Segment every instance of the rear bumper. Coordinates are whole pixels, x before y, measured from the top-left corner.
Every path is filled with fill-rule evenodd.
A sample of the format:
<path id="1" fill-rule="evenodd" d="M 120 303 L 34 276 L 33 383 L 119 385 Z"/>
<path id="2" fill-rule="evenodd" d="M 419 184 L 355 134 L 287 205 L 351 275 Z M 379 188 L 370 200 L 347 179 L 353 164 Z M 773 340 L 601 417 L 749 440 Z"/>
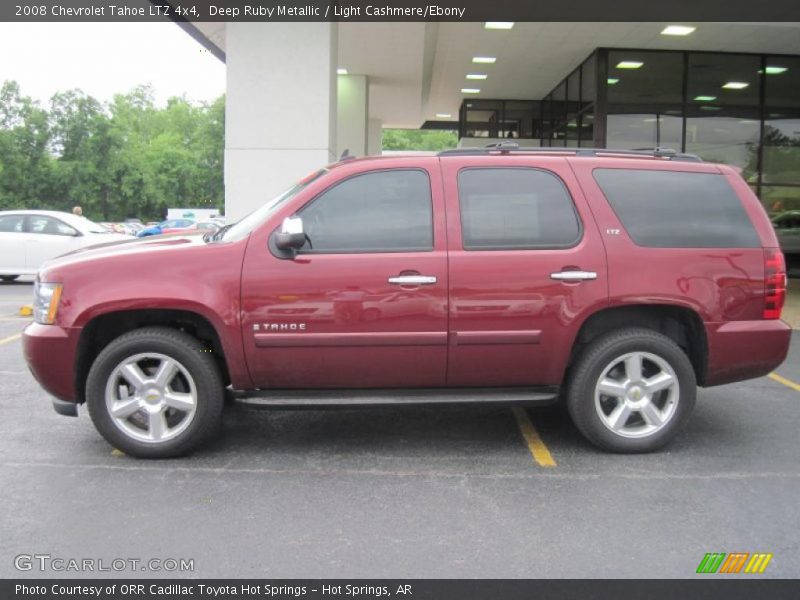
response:
<path id="1" fill-rule="evenodd" d="M 792 330 L 783 320 L 761 320 L 757 321 L 735 321 L 705 324 L 708 346 L 708 360 L 704 385 L 712 386 L 765 376 L 779 366 L 786 358 L 790 343 Z"/>
<path id="2" fill-rule="evenodd" d="M 77 402 L 75 384 L 75 358 L 81 329 L 65 328 L 52 325 L 42 325 L 32 322 L 23 331 L 22 342 L 25 359 L 32 374 L 44 389 L 60 401 L 73 404 Z M 61 414 L 66 414 L 57 408 L 55 409 Z"/>

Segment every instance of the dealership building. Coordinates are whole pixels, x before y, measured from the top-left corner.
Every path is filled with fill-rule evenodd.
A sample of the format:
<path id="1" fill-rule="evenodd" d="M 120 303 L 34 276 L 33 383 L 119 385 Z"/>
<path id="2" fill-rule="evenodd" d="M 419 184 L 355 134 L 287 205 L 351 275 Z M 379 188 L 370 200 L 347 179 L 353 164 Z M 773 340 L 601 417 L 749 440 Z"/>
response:
<path id="1" fill-rule="evenodd" d="M 460 146 L 476 146 L 513 139 L 522 146 L 634 148 L 669 148 L 737 166 L 771 212 L 800 208 L 800 23 L 587 23 L 321 22 L 241 23 L 187 23 L 181 25 L 226 64 L 227 80 L 225 161 L 226 215 L 238 219 L 310 171 L 336 159 L 345 149 L 356 155 L 381 153 L 381 128 L 458 130 Z"/>

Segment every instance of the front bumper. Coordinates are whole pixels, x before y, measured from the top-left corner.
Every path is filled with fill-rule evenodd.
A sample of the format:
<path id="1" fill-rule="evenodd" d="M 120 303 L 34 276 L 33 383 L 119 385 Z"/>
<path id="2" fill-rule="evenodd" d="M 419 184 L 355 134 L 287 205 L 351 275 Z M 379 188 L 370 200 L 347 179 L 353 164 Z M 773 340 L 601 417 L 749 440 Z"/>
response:
<path id="1" fill-rule="evenodd" d="M 709 386 L 724 384 L 759 377 L 766 375 L 783 363 L 788 353 L 792 331 L 791 327 L 781 320 L 759 320 L 757 321 L 734 321 L 705 324 L 708 343 L 708 360 L 704 385 Z"/>
<path id="2" fill-rule="evenodd" d="M 80 333 L 80 328 L 64 328 L 53 325 L 43 325 L 31 322 L 23 331 L 22 342 L 25 359 L 32 374 L 45 390 L 62 402 L 75 404 L 77 402 L 75 361 Z M 66 414 L 57 408 L 55 409 L 61 414 Z"/>

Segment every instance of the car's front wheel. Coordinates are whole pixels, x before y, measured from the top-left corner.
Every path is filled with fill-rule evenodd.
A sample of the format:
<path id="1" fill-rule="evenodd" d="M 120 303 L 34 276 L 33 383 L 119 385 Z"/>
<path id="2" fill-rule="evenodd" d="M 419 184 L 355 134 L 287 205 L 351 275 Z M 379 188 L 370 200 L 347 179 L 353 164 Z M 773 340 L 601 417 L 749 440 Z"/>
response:
<path id="1" fill-rule="evenodd" d="M 18 279 L 20 275 L 0 275 L 0 279 L 4 282 L 12 282 Z"/>
<path id="2" fill-rule="evenodd" d="M 581 352 L 571 370 L 567 393 L 567 405 L 573 421 L 586 438 L 602 449 L 623 453 L 651 452 L 662 447 L 675 437 L 687 419 L 695 403 L 696 385 L 694 370 L 685 352 L 672 339 L 649 329 L 630 328 L 601 336 Z"/>
<path id="3" fill-rule="evenodd" d="M 147 327 L 122 335 L 103 349 L 91 366 L 86 385 L 86 400 L 91 417 L 97 429 L 110 444 L 129 455 L 144 458 L 168 458 L 188 453 L 210 437 L 219 426 L 223 404 L 223 384 L 215 361 L 198 340 L 183 332 L 163 327 Z"/>

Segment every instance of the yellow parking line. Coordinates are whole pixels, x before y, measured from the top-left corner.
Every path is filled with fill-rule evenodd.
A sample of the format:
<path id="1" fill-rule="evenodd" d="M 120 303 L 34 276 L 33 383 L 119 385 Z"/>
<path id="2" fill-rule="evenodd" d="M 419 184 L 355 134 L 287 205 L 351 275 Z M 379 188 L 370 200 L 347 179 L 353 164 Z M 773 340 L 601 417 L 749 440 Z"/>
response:
<path id="1" fill-rule="evenodd" d="M 800 392 L 800 384 L 788 379 L 781 376 L 776 373 L 769 373 L 768 377 L 779 383 L 780 383 L 796 391 Z"/>
<path id="2" fill-rule="evenodd" d="M 515 406 L 512 410 L 521 432 L 536 463 L 543 467 L 555 467 L 556 463 L 544 442 L 539 435 L 533 424 L 524 409 Z"/>
<path id="3" fill-rule="evenodd" d="M 14 335 L 0 339 L 0 345 L 3 345 L 11 342 L 21 338 L 21 334 L 16 334 Z"/>

